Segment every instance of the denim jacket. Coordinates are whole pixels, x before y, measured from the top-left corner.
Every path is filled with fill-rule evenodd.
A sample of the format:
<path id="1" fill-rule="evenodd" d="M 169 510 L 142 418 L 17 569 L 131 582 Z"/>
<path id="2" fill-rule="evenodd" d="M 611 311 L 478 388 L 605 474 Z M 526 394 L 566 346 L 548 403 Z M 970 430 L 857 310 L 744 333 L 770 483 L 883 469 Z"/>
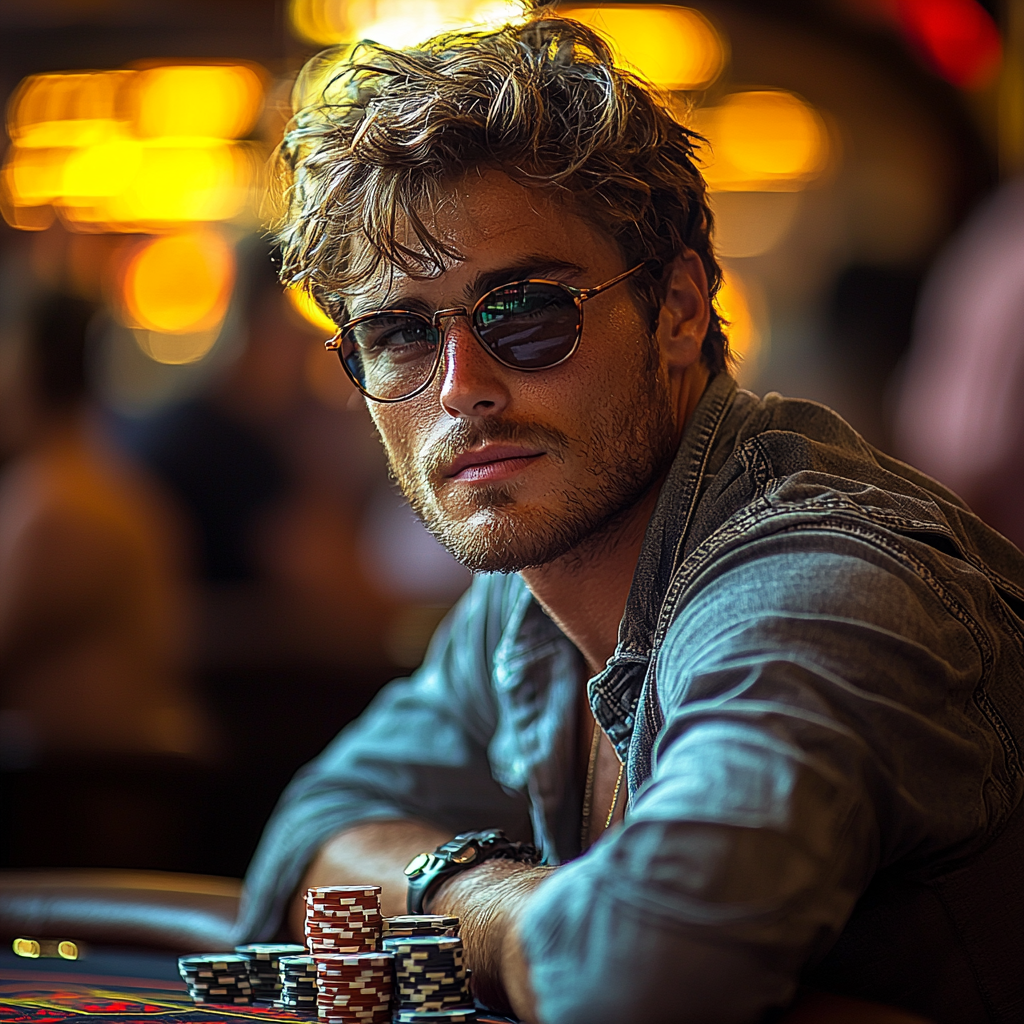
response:
<path id="1" fill-rule="evenodd" d="M 272 937 L 305 867 L 323 840 L 350 824 L 373 819 L 416 817 L 456 831 L 495 826 L 538 844 L 548 863 L 564 865 L 537 888 L 520 930 L 541 1020 L 555 1024 L 755 1023 L 790 1002 L 800 982 L 906 1007 L 946 1024 L 1024 1021 L 1024 782 L 1019 754 L 1024 728 L 1024 556 L 937 483 L 868 446 L 839 416 L 816 404 L 742 392 L 726 374 L 711 381 L 687 429 L 651 519 L 611 661 L 587 686 L 591 708 L 627 767 L 628 803 L 625 820 L 579 857 L 580 788 L 575 769 L 575 710 L 583 659 L 515 576 L 479 576 L 435 636 L 424 664 L 411 679 L 394 682 L 285 790 L 250 868 L 239 930 L 249 940 Z"/>

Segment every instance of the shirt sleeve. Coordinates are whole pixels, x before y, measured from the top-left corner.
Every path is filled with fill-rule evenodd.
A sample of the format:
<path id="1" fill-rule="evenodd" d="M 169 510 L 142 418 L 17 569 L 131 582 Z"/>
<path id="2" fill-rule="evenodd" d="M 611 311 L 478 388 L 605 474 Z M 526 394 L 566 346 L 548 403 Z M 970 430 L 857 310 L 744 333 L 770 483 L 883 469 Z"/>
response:
<path id="1" fill-rule="evenodd" d="M 967 706 L 982 669 L 979 654 L 964 625 L 949 614 L 924 580 L 866 543 L 830 535 L 818 539 L 806 535 L 761 541 L 725 566 L 695 594 L 669 629 L 655 666 L 656 697 L 664 719 L 654 745 L 651 777 L 632 799 L 624 824 L 542 884 L 527 907 L 519 929 L 541 1020 L 548 1024 L 749 1023 L 792 999 L 801 970 L 830 947 L 877 868 L 911 852 L 927 854 L 929 844 L 952 843 L 976 830 L 989 750 L 950 709 Z"/>
<path id="2" fill-rule="evenodd" d="M 488 827 L 500 827 L 513 837 L 528 839 L 531 833 L 526 798 L 499 785 L 492 776 L 486 751 L 497 717 L 490 684 L 490 666 L 505 614 L 508 587 L 502 578 L 479 577 L 438 630 L 422 667 L 410 678 L 386 685 L 359 719 L 344 729 L 320 756 L 301 770 L 285 790 L 267 826 L 247 874 L 240 917 L 235 929 L 240 941 L 264 941 L 276 935 L 295 889 L 321 844 L 348 826 L 370 820 L 413 818 L 429 822 L 453 833 Z"/>

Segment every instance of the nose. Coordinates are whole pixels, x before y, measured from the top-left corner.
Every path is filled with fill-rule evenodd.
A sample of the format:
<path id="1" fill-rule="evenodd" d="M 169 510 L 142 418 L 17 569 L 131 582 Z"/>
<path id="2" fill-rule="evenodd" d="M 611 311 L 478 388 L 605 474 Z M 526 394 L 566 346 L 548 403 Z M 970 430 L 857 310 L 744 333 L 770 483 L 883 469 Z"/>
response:
<path id="1" fill-rule="evenodd" d="M 450 319 L 443 337 L 443 374 L 440 399 L 443 409 L 454 418 L 470 418 L 499 415 L 506 409 L 511 396 L 504 380 L 503 367 L 485 351 L 471 330 L 468 319 L 463 313 Z"/>

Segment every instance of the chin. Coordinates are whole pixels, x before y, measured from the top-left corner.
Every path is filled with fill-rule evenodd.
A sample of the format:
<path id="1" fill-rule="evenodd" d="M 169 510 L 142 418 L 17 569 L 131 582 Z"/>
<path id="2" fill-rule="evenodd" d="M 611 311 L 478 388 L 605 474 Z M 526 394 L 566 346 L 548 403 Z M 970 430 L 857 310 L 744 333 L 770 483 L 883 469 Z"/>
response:
<path id="1" fill-rule="evenodd" d="M 593 529 L 593 525 L 574 514 L 571 508 L 554 509 L 541 507 L 515 508 L 490 506 L 476 511 L 463 518 L 432 517 L 424 519 L 427 528 L 454 557 L 473 572 L 511 573 L 548 564 L 574 548 Z"/>

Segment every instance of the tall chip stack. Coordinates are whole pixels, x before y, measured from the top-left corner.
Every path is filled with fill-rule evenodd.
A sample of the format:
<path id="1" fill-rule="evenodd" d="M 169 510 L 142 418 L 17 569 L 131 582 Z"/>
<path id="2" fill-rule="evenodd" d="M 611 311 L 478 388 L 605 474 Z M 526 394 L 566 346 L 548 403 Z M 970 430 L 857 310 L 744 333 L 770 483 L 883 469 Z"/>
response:
<path id="1" fill-rule="evenodd" d="M 281 990 L 280 971 L 280 957 L 306 953 L 305 947 L 297 944 L 277 944 L 261 943 L 236 946 L 235 953 L 246 958 L 254 1003 L 271 1004 L 279 999 Z"/>
<path id="2" fill-rule="evenodd" d="M 183 956 L 178 959 L 179 972 L 186 985 L 190 997 L 197 1003 L 205 1004 L 248 1005 L 252 1003 L 253 991 L 249 976 L 247 959 L 237 953 L 209 953 Z"/>
<path id="3" fill-rule="evenodd" d="M 403 915 L 383 919 L 382 938 L 425 936 L 454 936 L 458 934 L 459 918 L 451 916 L 421 914 L 423 915 Z"/>
<path id="4" fill-rule="evenodd" d="M 311 954 L 359 953 L 378 951 L 382 927 L 380 907 L 380 885 L 360 886 L 323 886 L 308 889 L 306 895 L 305 934 L 307 948 Z"/>
<path id="5" fill-rule="evenodd" d="M 392 937 L 384 940 L 384 950 L 395 955 L 395 1001 L 398 1021 L 443 1022 L 454 1024 L 458 1020 L 473 1020 L 473 1005 L 464 964 L 463 944 L 460 938 L 451 936 L 416 936 L 406 938 Z"/>
<path id="6" fill-rule="evenodd" d="M 393 965 L 394 955 L 387 953 L 371 952 L 352 954 L 320 954 L 316 955 L 318 992 L 318 1017 L 333 1024 L 388 1024 L 391 1020 Z"/>

